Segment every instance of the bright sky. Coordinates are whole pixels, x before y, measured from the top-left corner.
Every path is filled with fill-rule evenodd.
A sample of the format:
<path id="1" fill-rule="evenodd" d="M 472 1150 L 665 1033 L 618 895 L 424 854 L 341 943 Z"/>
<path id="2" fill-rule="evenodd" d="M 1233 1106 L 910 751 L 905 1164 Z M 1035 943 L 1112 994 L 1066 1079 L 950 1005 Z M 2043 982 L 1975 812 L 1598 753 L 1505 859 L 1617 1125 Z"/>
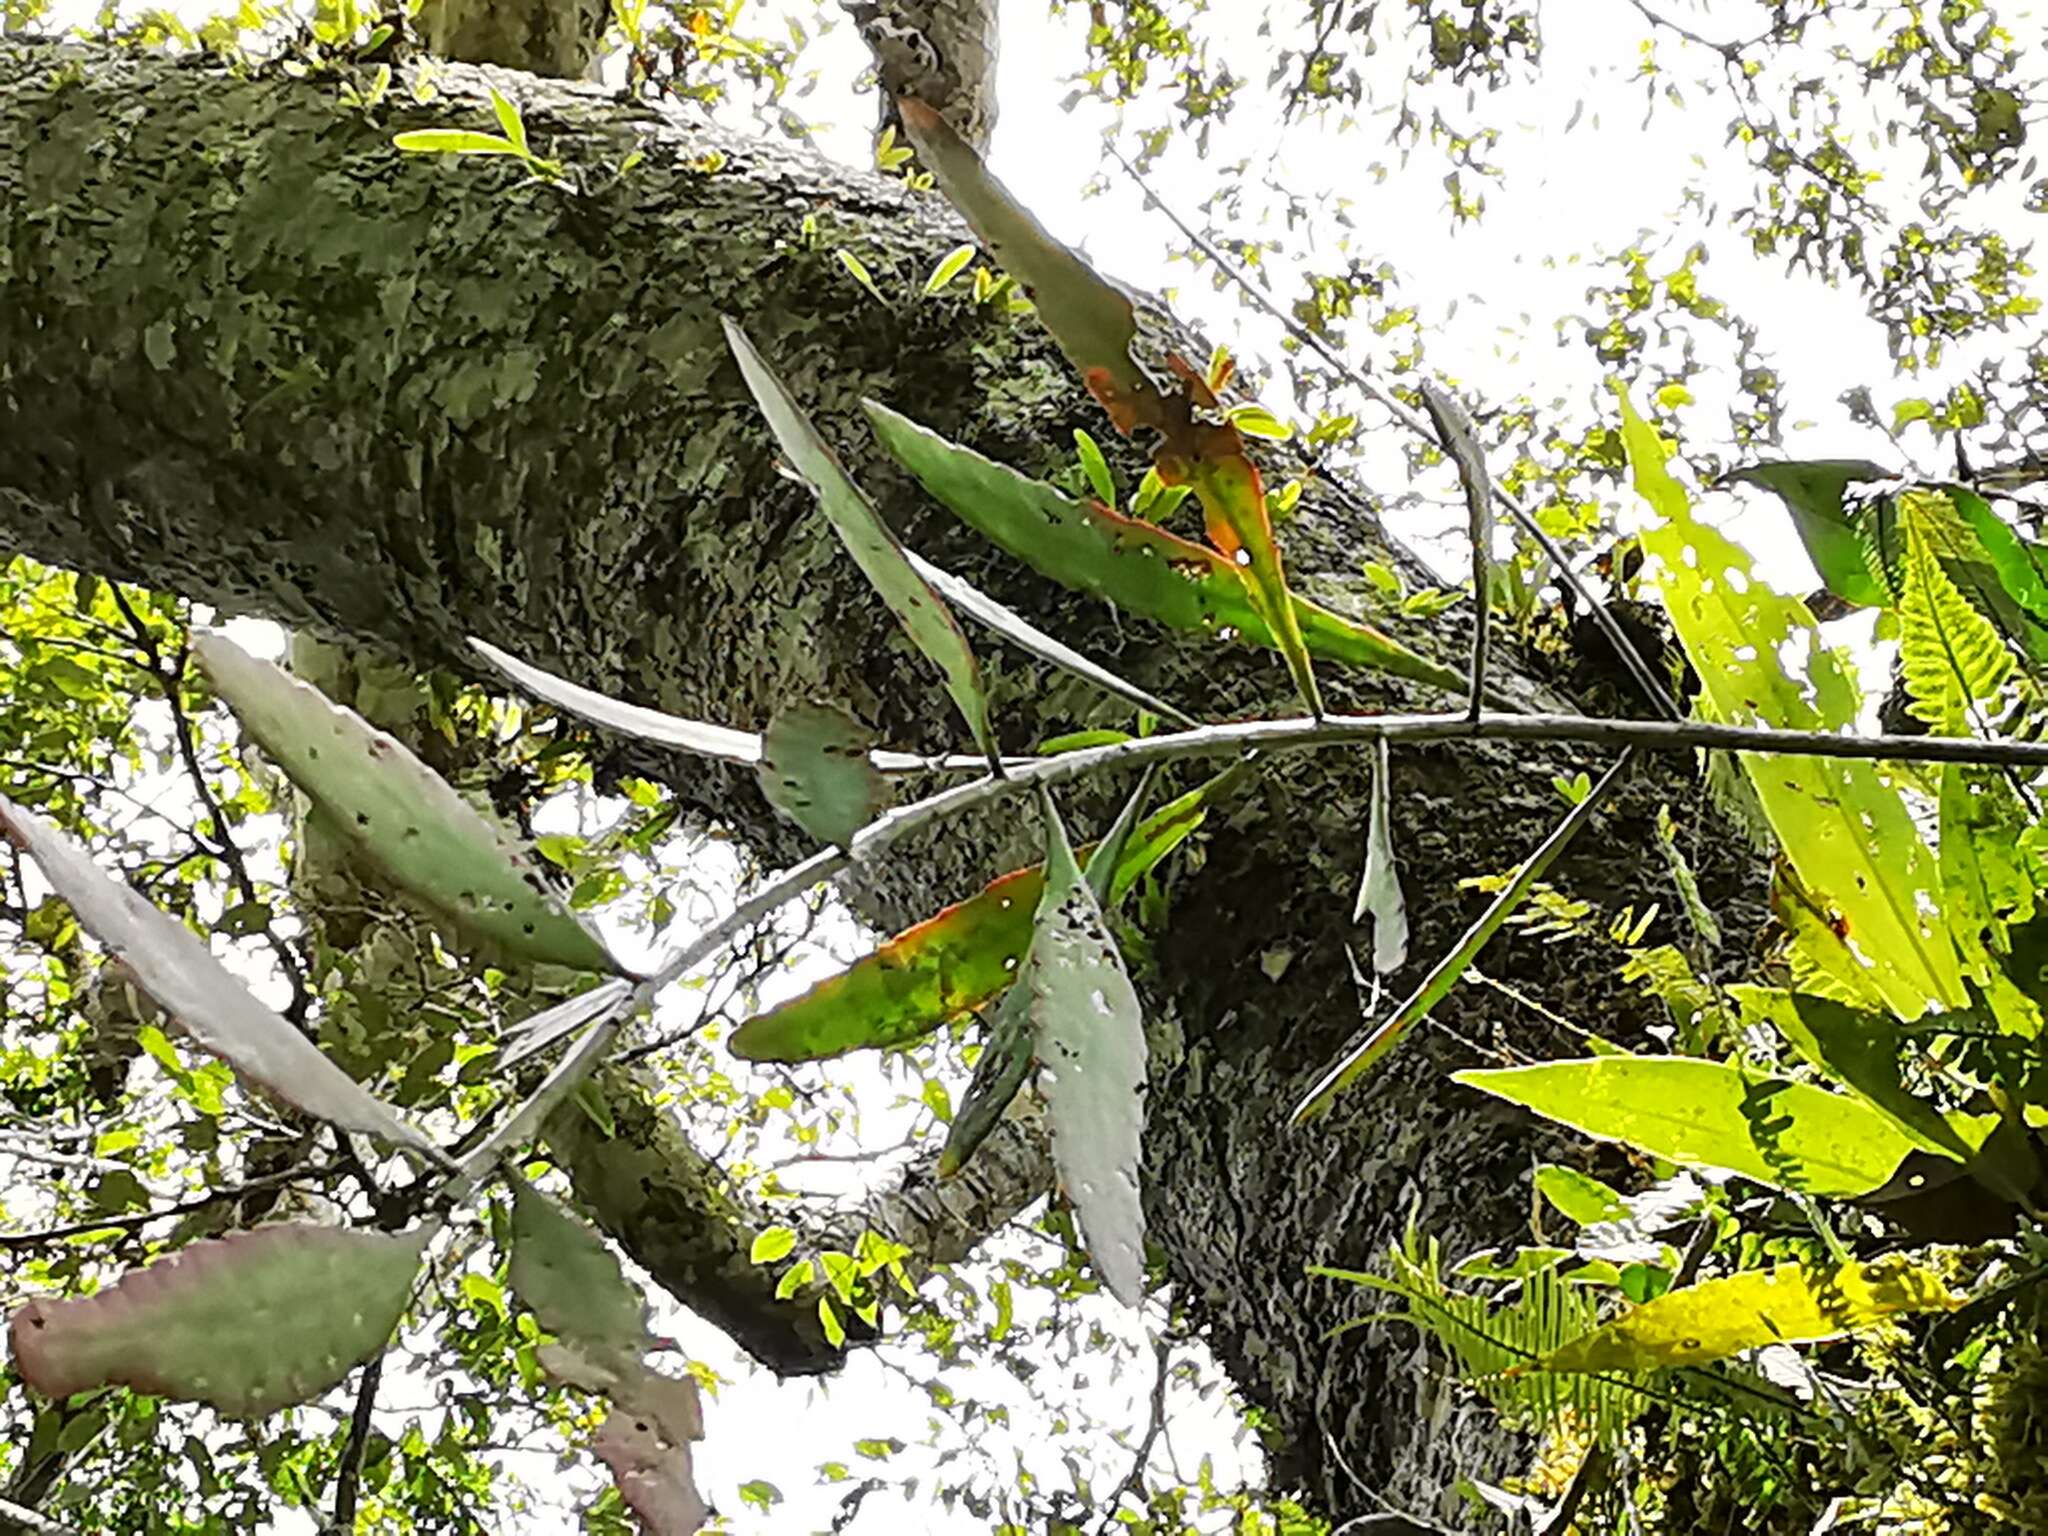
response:
<path id="1" fill-rule="evenodd" d="M 1899 394 L 1937 394 L 1944 379 L 1965 374 L 1975 352 L 1959 347 L 1937 377 L 1893 384 L 1880 333 L 1862 317 L 1859 300 L 1749 256 L 1746 241 L 1680 202 L 1688 184 L 1732 196 L 1738 187 L 1695 162 L 1701 127 L 1665 103 L 1647 114 L 1636 74 L 1648 26 L 1628 0 L 1573 0 L 1544 9 L 1547 88 L 1512 85 L 1475 110 L 1509 132 L 1492 156 L 1508 174 L 1483 185 L 1489 209 L 1482 224 L 1454 229 L 1446 215 L 1442 160 L 1425 147 L 1403 171 L 1373 120 L 1348 135 L 1280 122 L 1261 86 L 1270 41 L 1257 36 L 1259 6 L 1228 0 L 1209 19 L 1251 79 L 1238 118 L 1218 136 L 1212 167 L 1246 160 L 1305 198 L 1348 198 L 1356 253 L 1393 261 L 1423 303 L 1430 361 L 1488 403 L 1524 390 L 1541 402 L 1572 391 L 1581 412 L 1607 411 L 1582 363 L 1565 360 L 1552 320 L 1584 309 L 1591 257 L 1622 249 L 1650 228 L 1670 265 L 1697 238 L 1711 250 L 1704 284 L 1758 322 L 1784 376 L 1792 455 L 1897 457 L 1881 435 L 1851 426 L 1836 397 L 1855 384 L 1873 385 L 1882 410 Z M 1278 362 L 1277 328 L 1168 257 L 1177 235 L 1111 164 L 1106 192 L 1088 198 L 1110 109 L 1089 102 L 1065 113 L 1066 77 L 1084 57 L 1085 5 L 1052 17 L 1044 0 L 1005 0 L 995 169 L 1045 222 L 1135 288 L 1178 289 L 1177 306 L 1249 361 Z M 698 1477 L 737 1531 L 781 1532 L 818 1527 L 836 1510 L 842 1489 L 813 1487 L 818 1462 L 848 1460 L 858 1437 L 923 1439 L 928 1409 L 892 1350 L 858 1351 L 834 1382 L 783 1386 L 750 1368 L 719 1333 L 686 1315 L 665 1319 L 687 1351 L 729 1380 L 708 1413 Z M 820 89 L 797 107 L 826 128 L 820 146 L 850 163 L 867 164 L 872 107 L 850 89 L 866 59 L 844 25 L 812 46 L 802 65 L 820 71 Z M 1016 1455 L 1050 1484 L 1067 1481 L 1041 1411 L 1004 1372 L 981 1371 L 970 1390 L 1014 1404 L 1011 1430 L 983 1438 L 1001 1463 Z M 1228 1408 L 1183 1389 L 1175 1393 L 1176 1452 L 1185 1471 L 1212 1452 L 1224 1485 L 1257 1469 L 1252 1452 L 1235 1448 Z M 1812 579 L 1773 502 L 1723 500 L 1729 521 L 1778 583 L 1803 592 Z M 864 1064 L 853 1068 L 867 1145 L 897 1142 L 918 1115 L 900 1082 Z M 1465 557 L 1437 536 L 1453 524 L 1447 479 L 1394 524 L 1451 569 Z M 1228 174 L 1177 152 L 1154 175 L 1159 191 L 1188 217 Z M 1087 1387 L 1089 1411 L 1138 1429 L 1151 1384 L 1145 1348 L 1134 1378 Z M 1714 38 L 1758 31 L 1759 5 L 1666 0 L 1671 12 Z M 1378 489 L 1400 488 L 1407 476 L 1401 443 L 1389 433 L 1366 445 L 1361 468 Z M 1681 87 L 1716 64 L 1698 50 L 1665 37 L 1656 56 Z M 887 1497 L 871 1500 L 852 1530 L 904 1530 L 904 1509 Z M 746 1508 L 736 1489 L 755 1478 L 773 1482 L 788 1501 L 766 1516 Z M 917 1530 L 981 1531 L 985 1523 L 964 1515 L 949 1523 L 921 1501 L 908 1517 Z M 1136 1343 L 1143 1329 L 1105 1302 L 1087 1308 L 1087 1320 Z M 400 1378 L 385 1390 L 394 1408 L 430 1402 L 432 1383 Z M 2044 10 L 2027 2 L 2000 7 L 2016 35 L 2039 34 Z M 813 1169 L 810 1186 L 827 1193 L 878 1170 Z M 830 960 L 823 952 L 779 984 L 794 991 Z M 537 1486 L 562 1488 L 550 1464 L 519 1467 Z M 88 0 L 58 0 L 58 20 L 89 19 Z M 1283 383 L 1267 388 L 1266 404 L 1284 417 L 1292 405 Z M 826 947 L 847 953 L 860 942 L 842 922 Z M 710 862 L 701 871 L 712 886 L 731 880 L 730 863 Z M 193 18 L 218 8 L 207 0 L 179 0 L 174 8 Z M 1720 400 L 1701 397 L 1702 431 L 1720 419 Z M 561 807 L 555 816 L 604 815 L 603 807 Z M 1020 1289 L 1019 1326 L 1037 1321 Z M 1924 434 L 1916 443 L 1932 465 L 1941 461 Z M 311 1522 L 279 1520 L 279 1531 L 312 1530 Z M 1244 206 L 1255 219 L 1262 205 L 1254 188 Z M 1327 229 L 1314 238 L 1327 251 L 1339 236 Z M 884 1470 L 898 1471 L 919 1454 L 914 1448 Z M 1708 107 L 1716 140 L 1724 106 Z M 1104 1458 L 1121 1475 L 1124 1452 Z"/>

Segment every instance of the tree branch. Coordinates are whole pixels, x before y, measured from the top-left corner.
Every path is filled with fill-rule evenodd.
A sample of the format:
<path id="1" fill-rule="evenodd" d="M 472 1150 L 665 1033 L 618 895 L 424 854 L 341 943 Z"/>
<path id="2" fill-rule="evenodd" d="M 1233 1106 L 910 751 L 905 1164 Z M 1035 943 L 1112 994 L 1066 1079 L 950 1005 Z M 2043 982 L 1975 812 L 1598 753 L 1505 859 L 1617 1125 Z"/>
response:
<path id="1" fill-rule="evenodd" d="M 386 1356 L 380 1352 L 363 1366 L 347 1436 L 337 1470 L 332 1517 L 328 1529 L 335 1536 L 354 1536 L 360 1476 Z"/>

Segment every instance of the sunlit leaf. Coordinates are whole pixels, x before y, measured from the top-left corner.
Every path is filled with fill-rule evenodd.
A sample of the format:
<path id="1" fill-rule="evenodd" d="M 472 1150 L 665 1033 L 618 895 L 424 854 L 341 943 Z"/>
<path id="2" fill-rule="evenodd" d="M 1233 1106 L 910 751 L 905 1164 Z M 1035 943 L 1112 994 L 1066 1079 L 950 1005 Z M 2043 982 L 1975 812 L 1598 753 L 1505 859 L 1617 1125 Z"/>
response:
<path id="1" fill-rule="evenodd" d="M 1277 648 L 1272 632 L 1255 607 L 1242 569 L 1221 554 L 1141 521 L 1079 501 L 948 441 L 874 402 L 865 403 L 880 442 L 940 501 L 985 536 L 1048 578 L 1179 630 Z M 1307 650 L 1316 657 L 1389 672 L 1456 693 L 1465 690 L 1464 674 L 1420 656 L 1378 631 L 1312 604 L 1296 594 L 1291 601 Z"/>
<path id="2" fill-rule="evenodd" d="M 923 292 L 928 296 L 934 295 L 942 290 L 972 262 L 976 254 L 976 248 L 970 244 L 961 244 L 948 253 L 935 267 L 925 283 Z"/>
<path id="3" fill-rule="evenodd" d="M 125 885 L 103 873 L 84 850 L 49 823 L 0 796 L 0 833 L 28 851 L 54 890 L 139 986 L 201 1047 L 225 1060 L 243 1077 L 315 1117 L 437 1156 L 435 1145 L 344 1072 L 290 1022 L 257 1000 L 190 930 Z"/>
<path id="4" fill-rule="evenodd" d="M 1921 514 L 1922 498 L 1913 491 L 1900 494 L 1904 526 L 1901 592 L 1899 602 L 1899 663 L 1913 715 L 1945 735 L 1989 735 L 1989 715 L 2013 669 L 2012 658 L 1996 625 L 1968 601 L 1943 567 L 1925 522 L 1933 513 Z"/>
<path id="5" fill-rule="evenodd" d="M 1720 532 L 1695 518 L 1685 493 L 1665 468 L 1663 445 L 1622 396 L 1623 438 L 1637 488 L 1661 520 L 1641 535 L 1666 606 L 1717 720 L 1729 724 L 1827 731 L 1853 726 L 1860 700 L 1854 683 L 1837 657 L 1824 647 L 1805 605 L 1773 592 L 1755 573 L 1749 555 Z M 1927 914 L 1939 910 L 1935 862 L 1898 792 L 1868 762 L 1746 753 L 1741 759 L 1773 827 L 1806 885 L 1830 903 L 1847 927 L 1846 937 L 1895 1011 L 1911 1020 L 1934 1004 L 1953 1008 L 1964 1003 L 1953 944 Z"/>
<path id="6" fill-rule="evenodd" d="M 233 1418 L 258 1419 L 318 1396 L 340 1383 L 355 1366 L 383 1350 L 405 1307 L 432 1227 L 396 1234 L 282 1223 L 187 1246 L 92 1296 L 75 1300 L 32 1300 L 12 1314 L 8 1338 L 15 1368 L 30 1386 L 52 1399 L 115 1384 L 163 1397 L 207 1403 Z"/>
<path id="7" fill-rule="evenodd" d="M 1075 1207 L 1086 1248 L 1110 1292 L 1132 1308 L 1141 1305 L 1144 1292 L 1144 1223 L 1139 1194 L 1146 1046 L 1139 1004 L 1094 892 L 1084 877 L 1049 796 L 1041 796 L 1049 838 L 1046 874 L 1026 968 L 1034 1051 L 1039 1060 L 1054 1160 L 1061 1186 Z"/>
<path id="8" fill-rule="evenodd" d="M 619 970 L 600 941 L 556 899 L 518 848 L 400 743 L 269 662 L 251 656 L 218 633 L 194 632 L 193 652 L 217 692 L 264 751 L 323 812 L 333 827 L 379 864 L 399 886 L 515 955 L 586 970 Z"/>
<path id="9" fill-rule="evenodd" d="M 946 604 L 909 564 L 900 543 L 739 327 L 728 319 L 724 322 L 727 338 L 750 388 L 783 451 L 816 494 L 819 505 L 856 562 L 920 650 L 939 667 L 976 744 L 993 760 L 996 752 L 985 693 L 976 659 Z"/>
<path id="10" fill-rule="evenodd" d="M 413 153 L 444 153 L 522 156 L 521 148 L 510 139 L 480 132 L 457 130 L 415 130 L 394 135 L 393 144 L 402 151 Z"/>
<path id="11" fill-rule="evenodd" d="M 1718 1062 L 1681 1057 L 1646 1057 L 1621 1054 L 1500 1069 L 1470 1069 L 1453 1074 L 1454 1079 L 1598 1138 L 1622 1143 L 1683 1166 L 1722 1169 L 1779 1188 L 1824 1195 L 1858 1196 L 1882 1186 L 1915 1144 L 1876 1110 L 1860 1101 L 1805 1083 L 1753 1073 Z"/>
<path id="12" fill-rule="evenodd" d="M 1133 359 L 1130 348 L 1138 330 L 1131 300 L 1044 229 L 985 168 L 978 156 L 928 104 L 905 98 L 898 107 L 908 133 L 939 186 L 1006 272 L 1017 278 L 1036 307 L 1042 322 L 1122 432 L 1155 417 L 1160 399 L 1158 388 Z"/>
<path id="13" fill-rule="evenodd" d="M 1703 1282 L 1664 1294 L 1544 1356 L 1539 1368 L 1556 1372 L 1636 1371 L 1710 1363 L 1764 1345 L 1814 1342 L 1846 1336 L 1897 1315 L 1951 1309 L 1958 1303 L 1935 1273 L 1900 1254 L 1871 1263 L 1830 1266 L 1786 1264 Z"/>
<path id="14" fill-rule="evenodd" d="M 731 1049 L 745 1059 L 786 1061 L 823 1059 L 857 1049 L 899 1046 L 914 1041 L 949 1020 L 993 1000 L 1015 980 L 1031 941 L 1032 917 L 1044 888 L 1042 867 L 1031 867 L 1006 874 L 975 895 L 898 935 L 848 969 L 821 982 L 802 995 L 747 1021 L 732 1035 Z M 1202 824 L 1208 801 L 1236 778 L 1234 769 L 1167 804 L 1140 823 L 1116 868 L 1111 904 Z"/>
<path id="15" fill-rule="evenodd" d="M 1568 1220 L 1582 1226 L 1627 1219 L 1629 1207 L 1613 1189 L 1600 1180 L 1577 1169 L 1555 1164 L 1546 1164 L 1536 1170 L 1534 1178 L 1537 1191 Z"/>

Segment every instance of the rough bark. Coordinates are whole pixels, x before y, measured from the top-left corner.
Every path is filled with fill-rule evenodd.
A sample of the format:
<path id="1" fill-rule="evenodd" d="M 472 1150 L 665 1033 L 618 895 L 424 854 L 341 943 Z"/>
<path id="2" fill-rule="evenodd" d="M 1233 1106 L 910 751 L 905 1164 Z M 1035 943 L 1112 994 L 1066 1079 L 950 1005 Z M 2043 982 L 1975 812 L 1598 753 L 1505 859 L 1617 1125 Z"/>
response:
<path id="1" fill-rule="evenodd" d="M 1066 459 L 1074 426 L 1101 422 L 1035 328 L 918 287 L 962 230 L 936 203 L 768 142 L 736 138 L 581 88 L 528 84 L 518 92 L 538 151 L 572 165 L 579 191 L 530 185 L 506 162 L 420 160 L 390 150 L 393 130 L 479 120 L 472 81 L 458 70 L 427 109 L 402 90 L 371 116 L 339 110 L 332 85 L 6 42 L 0 62 L 0 545 L 474 674 L 462 637 L 475 633 L 587 683 L 686 714 L 758 728 L 778 702 L 816 692 L 848 701 L 899 746 L 949 746 L 950 710 L 799 490 L 782 481 L 717 333 L 720 312 L 736 314 L 825 424 L 910 542 L 1184 706 L 1217 717 L 1288 709 L 1286 675 L 1269 654 L 1175 637 L 1051 590 L 947 522 L 866 449 L 854 404 L 868 394 L 1033 473 Z M 1283 1111 L 1359 1023 L 1343 949 L 1365 825 L 1362 763 L 1327 754 L 1273 763 L 1172 876 L 1172 910 L 1145 980 L 1155 1028 L 1146 1207 L 1174 1284 L 1268 1429 L 1275 1477 L 1340 1514 L 1367 1508 L 1359 1481 L 1411 1505 L 1504 1454 L 1482 1416 L 1454 1409 L 1410 1363 L 1408 1337 L 1368 1329 L 1323 1341 L 1362 1302 L 1303 1267 L 1369 1264 L 1412 1209 L 1454 1252 L 1517 1237 L 1536 1133 L 1441 1079 L 1469 1051 L 1445 1032 L 1426 1034 L 1312 1132 L 1285 1133 Z M 1558 814 L 1550 776 L 1588 766 L 1560 751 L 1486 749 L 1403 753 L 1394 784 L 1419 967 L 1460 931 L 1483 899 L 1456 882 L 1513 863 Z M 580 1158 L 579 1190 L 641 1262 L 693 1306 L 706 1301 L 705 1248 L 681 1236 L 709 1198 L 654 1116 Z M 940 831 L 855 893 L 883 924 L 920 917 L 1029 853 L 1030 829 L 1010 814 Z M 1558 871 L 1557 883 L 1594 900 L 1654 897 L 1650 830 L 1660 799 L 1699 816 L 1682 763 L 1639 775 Z M 1412 563 L 1354 501 L 1312 491 L 1285 533 L 1295 582 L 1339 607 L 1354 600 L 1364 558 Z M 1645 1011 L 1580 950 L 1509 937 L 1484 965 L 1547 1008 L 1625 1038 Z M 732 827 L 770 864 L 802 851 L 742 772 L 618 746 L 609 766 L 661 776 L 692 811 Z M 982 643 L 1007 745 L 1124 716 L 1120 708 Z M 1555 1049 L 1542 1018 L 1470 987 L 1441 1010 L 1448 1031 Z M 1333 708 L 1418 702 L 1396 684 L 1324 670 Z M 1706 838 L 1709 892 L 1746 890 L 1751 876 L 1735 838 Z M 888 298 L 868 297 L 835 258 L 856 252 Z M 1404 637 L 1453 659 L 1464 645 L 1455 629 Z M 1512 651 L 1500 665 L 1525 696 L 1545 684 Z M 1073 807 L 1084 824 L 1119 787 Z"/>

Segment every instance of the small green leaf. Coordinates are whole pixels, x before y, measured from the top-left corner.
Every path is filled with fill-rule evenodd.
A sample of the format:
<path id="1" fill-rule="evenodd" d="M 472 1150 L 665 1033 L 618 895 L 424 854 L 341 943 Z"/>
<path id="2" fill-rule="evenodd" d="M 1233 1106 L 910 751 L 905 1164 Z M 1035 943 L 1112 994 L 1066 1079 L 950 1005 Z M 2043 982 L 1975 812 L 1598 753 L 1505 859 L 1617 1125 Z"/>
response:
<path id="1" fill-rule="evenodd" d="M 516 153 L 526 156 L 530 153 L 526 131 L 518 108 L 493 85 L 488 90 L 494 112 L 507 141 L 513 145 Z"/>
<path id="2" fill-rule="evenodd" d="M 1899 1314 L 1950 1310 L 1958 1303 L 1935 1273 L 1900 1254 L 1868 1264 L 1852 1263 L 1833 1267 L 1788 1264 L 1707 1281 L 1665 1294 L 1543 1357 L 1538 1368 L 1558 1372 L 1629 1372 L 1706 1364 L 1766 1345 L 1812 1342 L 1843 1337 Z"/>
<path id="3" fill-rule="evenodd" d="M 1603 1182 L 1579 1170 L 1556 1164 L 1545 1164 L 1535 1171 L 1535 1185 L 1538 1193 L 1567 1219 L 1582 1227 L 1625 1219 L 1630 1211 L 1618 1194 Z"/>
<path id="4" fill-rule="evenodd" d="M 778 1300 L 787 1300 L 812 1283 L 815 1275 L 815 1265 L 813 1260 L 807 1258 L 800 1261 L 784 1273 L 777 1285 L 775 1294 Z"/>
<path id="5" fill-rule="evenodd" d="M 1098 444 L 1086 431 L 1076 428 L 1073 433 L 1079 459 L 1091 488 L 1099 501 L 1113 510 L 1117 503 L 1116 489 L 1111 471 Z"/>
<path id="6" fill-rule="evenodd" d="M 773 1226 L 764 1230 L 754 1238 L 750 1251 L 750 1261 L 757 1266 L 778 1262 L 792 1252 L 798 1237 L 792 1228 L 785 1226 Z"/>
<path id="7" fill-rule="evenodd" d="M 1102 746 L 1119 744 L 1132 739 L 1127 732 L 1110 729 L 1096 729 L 1068 733 L 1048 738 L 1039 743 L 1039 753 L 1049 756 Z"/>
<path id="8" fill-rule="evenodd" d="M 1229 410 L 1226 417 L 1242 435 L 1266 440 L 1283 441 L 1293 437 L 1293 428 L 1257 404 L 1241 404 Z"/>
<path id="9" fill-rule="evenodd" d="M 1470 1069 L 1453 1074 L 1454 1079 L 1600 1139 L 1617 1141 L 1683 1166 L 1723 1169 L 1780 1189 L 1850 1198 L 1883 1186 L 1914 1144 L 1873 1108 L 1807 1083 L 1755 1074 L 1722 1063 L 1691 1058 L 1610 1055 L 1501 1069 Z"/>
<path id="10" fill-rule="evenodd" d="M 437 153 L 522 156 L 521 148 L 509 139 L 479 132 L 456 130 L 417 130 L 397 134 L 393 140 L 395 147 L 407 153 Z"/>
<path id="11" fill-rule="evenodd" d="M 864 264 L 848 250 L 840 249 L 835 254 L 840 263 L 877 302 L 885 302 L 879 290 Z"/>
<path id="12" fill-rule="evenodd" d="M 923 293 L 929 296 L 939 293 L 972 262 L 976 254 L 976 246 L 963 243 L 952 250 L 937 264 L 925 283 Z"/>
<path id="13" fill-rule="evenodd" d="M 817 1314 L 826 1340 L 835 1348 L 843 1348 L 847 1337 L 845 1329 L 830 1295 L 822 1292 L 817 1299 Z"/>

